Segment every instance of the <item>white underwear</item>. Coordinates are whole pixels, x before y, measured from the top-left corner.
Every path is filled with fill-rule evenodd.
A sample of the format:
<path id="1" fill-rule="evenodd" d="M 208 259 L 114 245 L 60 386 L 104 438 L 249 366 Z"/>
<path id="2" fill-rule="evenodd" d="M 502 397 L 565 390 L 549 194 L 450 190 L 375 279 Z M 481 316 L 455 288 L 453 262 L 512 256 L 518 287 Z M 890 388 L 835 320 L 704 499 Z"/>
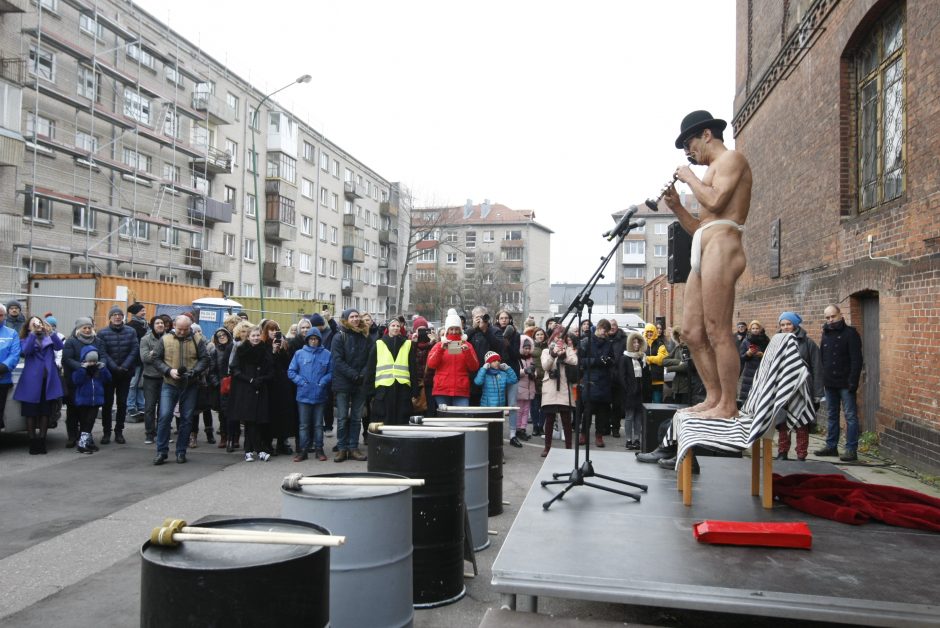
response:
<path id="1" fill-rule="evenodd" d="M 702 232 L 711 227 L 718 225 L 727 225 L 735 227 L 743 234 L 744 226 L 728 219 L 719 219 L 704 223 L 694 232 L 692 240 L 691 253 L 691 270 L 701 275 L 701 244 Z"/>

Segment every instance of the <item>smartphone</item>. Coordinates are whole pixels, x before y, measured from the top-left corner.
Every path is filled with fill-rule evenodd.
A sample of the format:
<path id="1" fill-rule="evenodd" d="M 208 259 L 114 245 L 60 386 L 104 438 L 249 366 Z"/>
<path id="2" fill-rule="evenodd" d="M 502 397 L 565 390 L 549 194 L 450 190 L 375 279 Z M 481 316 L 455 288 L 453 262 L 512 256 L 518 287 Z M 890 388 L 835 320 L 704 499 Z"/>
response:
<path id="1" fill-rule="evenodd" d="M 283 337 L 281 331 L 276 331 L 274 337 L 274 341 L 277 343 L 281 343 Z"/>
<path id="2" fill-rule="evenodd" d="M 448 343 L 448 352 L 452 354 L 458 354 L 462 352 L 462 347 L 460 343 L 452 341 Z"/>

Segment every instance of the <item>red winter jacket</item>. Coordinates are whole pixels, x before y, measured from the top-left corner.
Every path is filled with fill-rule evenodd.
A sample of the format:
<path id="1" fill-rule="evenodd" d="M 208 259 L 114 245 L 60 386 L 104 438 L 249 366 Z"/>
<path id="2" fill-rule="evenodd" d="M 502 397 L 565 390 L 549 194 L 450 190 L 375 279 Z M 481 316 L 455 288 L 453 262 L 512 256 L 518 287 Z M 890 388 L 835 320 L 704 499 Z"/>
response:
<path id="1" fill-rule="evenodd" d="M 473 348 L 468 344 L 460 354 L 452 354 L 444 348 L 444 343 L 437 343 L 431 350 L 427 362 L 427 368 L 435 370 L 433 390 L 432 395 L 463 397 L 470 397 L 471 376 L 479 369 L 479 363 Z"/>

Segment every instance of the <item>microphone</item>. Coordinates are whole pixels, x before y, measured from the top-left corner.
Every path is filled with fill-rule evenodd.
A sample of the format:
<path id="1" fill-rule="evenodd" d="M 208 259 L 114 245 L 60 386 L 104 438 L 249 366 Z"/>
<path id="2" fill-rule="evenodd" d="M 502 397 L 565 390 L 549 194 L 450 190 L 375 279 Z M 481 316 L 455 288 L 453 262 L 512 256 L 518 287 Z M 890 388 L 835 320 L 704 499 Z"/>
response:
<path id="1" fill-rule="evenodd" d="M 638 212 L 638 208 L 636 205 L 632 205 L 627 209 L 617 225 L 612 229 L 604 233 L 602 236 L 603 237 L 610 241 L 619 236 L 629 226 L 631 217 Z"/>
<path id="2" fill-rule="evenodd" d="M 632 230 L 637 229 L 644 226 L 646 222 L 644 218 L 638 218 L 635 222 L 631 222 L 628 227 L 628 230 Z"/>

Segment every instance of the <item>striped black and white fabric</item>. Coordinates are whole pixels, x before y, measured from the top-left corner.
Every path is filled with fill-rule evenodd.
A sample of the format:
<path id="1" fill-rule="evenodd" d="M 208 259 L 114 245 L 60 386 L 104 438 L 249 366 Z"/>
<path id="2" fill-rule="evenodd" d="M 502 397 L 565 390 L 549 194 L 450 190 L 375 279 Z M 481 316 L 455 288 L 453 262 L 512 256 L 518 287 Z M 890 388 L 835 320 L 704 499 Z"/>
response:
<path id="1" fill-rule="evenodd" d="M 810 373 L 799 353 L 796 338 L 791 334 L 775 334 L 766 349 L 746 403 L 739 417 L 727 419 L 701 418 L 689 413 L 678 411 L 664 440 L 664 446 L 678 442 L 677 468 L 691 447 L 700 446 L 719 451 L 735 452 L 744 450 L 771 430 L 785 422 L 790 429 L 809 424 L 815 420 L 812 398 Z"/>

